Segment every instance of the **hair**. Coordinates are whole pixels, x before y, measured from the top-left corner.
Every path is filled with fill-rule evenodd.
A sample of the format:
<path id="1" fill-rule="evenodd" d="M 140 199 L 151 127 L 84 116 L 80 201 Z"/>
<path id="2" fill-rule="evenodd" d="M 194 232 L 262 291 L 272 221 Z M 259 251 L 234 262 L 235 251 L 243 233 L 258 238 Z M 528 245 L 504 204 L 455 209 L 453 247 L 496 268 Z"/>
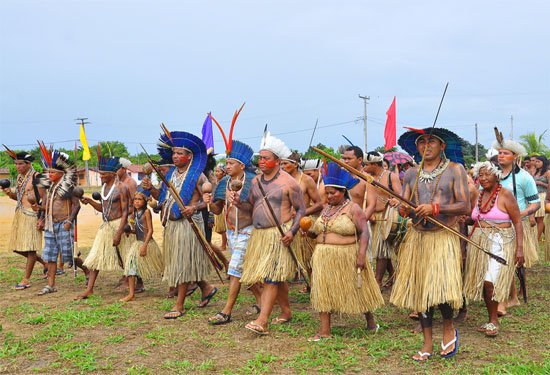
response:
<path id="1" fill-rule="evenodd" d="M 362 149 L 360 147 L 356 146 L 349 146 L 344 150 L 347 151 L 352 151 L 357 159 L 362 158 L 363 158 L 364 154 Z"/>
<path id="2" fill-rule="evenodd" d="M 542 167 L 537 169 L 536 170 L 535 174 L 542 176 L 548 171 L 549 162 L 547 158 L 545 156 L 539 155 L 535 155 L 537 156 L 532 156 L 539 160 L 543 163 Z"/>
<path id="3" fill-rule="evenodd" d="M 148 205 L 148 197 L 140 191 L 136 191 L 135 195 L 134 193 L 134 197 L 135 199 L 138 194 L 143 198 L 144 202 L 144 205 L 142 209 L 147 209 Z M 132 204 L 133 206 L 133 201 Z"/>
<path id="4" fill-rule="evenodd" d="M 207 177 L 215 168 L 217 163 L 215 158 L 213 154 L 209 154 L 207 157 L 207 159 L 205 167 L 203 171 L 203 172 Z"/>

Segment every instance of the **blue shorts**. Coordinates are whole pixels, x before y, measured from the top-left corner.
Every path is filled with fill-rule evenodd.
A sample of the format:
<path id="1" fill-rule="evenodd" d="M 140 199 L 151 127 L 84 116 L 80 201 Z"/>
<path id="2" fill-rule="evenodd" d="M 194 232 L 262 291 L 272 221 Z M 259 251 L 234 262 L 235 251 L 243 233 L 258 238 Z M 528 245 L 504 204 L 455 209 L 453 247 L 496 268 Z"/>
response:
<path id="1" fill-rule="evenodd" d="M 57 262 L 58 255 L 61 253 L 62 262 L 67 263 L 72 266 L 73 260 L 73 229 L 65 230 L 63 227 L 64 222 L 57 223 L 53 223 L 53 232 L 48 230 L 44 230 L 44 247 L 42 253 L 42 257 L 45 262 Z"/>
<path id="2" fill-rule="evenodd" d="M 252 231 L 253 226 L 251 225 L 241 229 L 237 232 L 231 229 L 227 229 L 227 241 L 228 247 L 231 253 L 231 257 L 228 268 L 228 275 L 236 277 L 241 279 L 243 268 L 244 258 L 249 238 Z"/>

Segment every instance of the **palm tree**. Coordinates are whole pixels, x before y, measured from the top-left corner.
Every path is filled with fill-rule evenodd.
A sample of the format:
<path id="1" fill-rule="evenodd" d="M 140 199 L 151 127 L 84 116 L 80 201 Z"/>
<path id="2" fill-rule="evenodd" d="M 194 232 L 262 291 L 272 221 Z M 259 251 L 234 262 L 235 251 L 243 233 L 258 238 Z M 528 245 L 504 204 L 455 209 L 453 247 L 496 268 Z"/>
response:
<path id="1" fill-rule="evenodd" d="M 547 130 L 546 130 L 537 137 L 536 133 L 532 132 L 524 134 L 520 136 L 521 141 L 520 142 L 525 148 L 529 156 L 530 155 L 542 155 L 550 157 L 550 149 L 543 143 L 544 135 Z"/>

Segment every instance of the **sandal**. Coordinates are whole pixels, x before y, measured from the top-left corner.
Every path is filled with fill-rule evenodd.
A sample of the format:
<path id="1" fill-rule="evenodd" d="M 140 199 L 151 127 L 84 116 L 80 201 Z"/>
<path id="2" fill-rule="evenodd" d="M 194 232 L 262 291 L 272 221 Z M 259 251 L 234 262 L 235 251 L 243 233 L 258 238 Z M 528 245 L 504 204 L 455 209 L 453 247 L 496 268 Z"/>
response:
<path id="1" fill-rule="evenodd" d="M 498 336 L 499 330 L 499 329 L 495 324 L 491 323 L 487 323 L 485 332 L 484 332 L 487 337 L 494 337 Z"/>
<path id="2" fill-rule="evenodd" d="M 212 317 L 208 319 L 208 323 L 212 325 L 222 325 L 231 322 L 231 314 L 226 314 L 222 312 L 218 312 L 217 314 Z"/>
<path id="3" fill-rule="evenodd" d="M 14 289 L 17 290 L 24 290 L 28 288 L 30 288 L 31 285 L 29 284 L 18 283 L 18 284 L 14 286 Z"/>
<path id="4" fill-rule="evenodd" d="M 418 351 L 418 353 L 417 351 L 418 356 L 415 355 L 411 358 L 415 361 L 420 362 L 424 362 L 430 359 L 432 355 L 431 353 Z"/>
<path id="5" fill-rule="evenodd" d="M 279 325 L 283 324 L 288 323 L 292 320 L 292 317 L 286 318 L 282 318 L 278 317 L 271 320 L 271 322 L 272 325 Z"/>
<path id="6" fill-rule="evenodd" d="M 254 304 L 248 308 L 245 312 L 245 315 L 249 316 L 259 314 L 261 310 L 261 308 L 256 304 Z"/>
<path id="7" fill-rule="evenodd" d="M 380 329 L 380 325 L 378 324 L 377 323 L 375 327 L 369 327 L 368 324 L 366 328 L 367 332 L 371 332 L 375 334 L 377 334 Z"/>
<path id="8" fill-rule="evenodd" d="M 451 345 L 455 344 L 454 349 L 450 352 L 445 354 L 441 354 L 442 359 L 443 358 L 450 358 L 457 354 L 459 345 L 458 337 L 459 338 L 458 330 L 455 329 L 455 337 L 447 343 L 445 345 L 442 341 L 441 343 L 441 347 L 442 351 L 444 351 L 448 349 Z"/>
<path id="9" fill-rule="evenodd" d="M 312 337 L 308 338 L 307 342 L 316 342 L 328 340 L 332 339 L 332 336 L 321 336 L 320 334 L 316 334 Z"/>
<path id="10" fill-rule="evenodd" d="M 181 317 L 185 315 L 185 312 L 184 312 L 177 310 L 170 310 L 170 311 L 166 313 L 163 317 L 165 318 L 163 319 L 176 319 Z"/>
<path id="11" fill-rule="evenodd" d="M 269 333 L 267 329 L 268 328 L 264 328 L 260 325 L 252 321 L 246 325 L 245 324 L 245 328 L 261 336 L 268 335 Z"/>
<path id="12" fill-rule="evenodd" d="M 210 302 L 210 301 L 215 294 L 216 294 L 218 290 L 215 286 L 210 293 L 206 296 L 201 298 L 201 301 L 198 306 L 200 308 L 205 308 Z"/>
<path id="13" fill-rule="evenodd" d="M 55 286 L 51 286 L 47 285 L 39 292 L 38 293 L 39 296 L 43 295 L 57 292 L 57 288 Z"/>
<path id="14" fill-rule="evenodd" d="M 486 323 L 477 328 L 477 332 L 484 333 L 487 331 L 487 328 L 490 323 Z"/>
<path id="15" fill-rule="evenodd" d="M 190 296 L 191 295 L 197 290 L 198 286 L 198 284 L 195 284 L 195 286 L 191 288 L 188 288 L 186 292 L 186 297 Z"/>

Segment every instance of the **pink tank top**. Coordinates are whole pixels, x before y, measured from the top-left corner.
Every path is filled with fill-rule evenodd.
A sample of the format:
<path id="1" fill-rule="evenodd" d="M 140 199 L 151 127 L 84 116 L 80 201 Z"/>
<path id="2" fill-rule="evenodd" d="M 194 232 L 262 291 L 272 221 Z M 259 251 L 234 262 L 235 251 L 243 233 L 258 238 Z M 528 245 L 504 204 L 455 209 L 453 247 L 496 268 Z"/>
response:
<path id="1" fill-rule="evenodd" d="M 479 216 L 479 220 L 489 221 L 497 223 L 510 222 L 510 218 L 509 214 L 502 211 L 498 207 L 499 194 L 496 199 L 494 205 L 489 212 L 485 213 L 480 213 L 479 210 L 478 203 L 474 208 L 471 214 L 471 218 L 474 220 L 478 220 L 478 214 Z"/>

